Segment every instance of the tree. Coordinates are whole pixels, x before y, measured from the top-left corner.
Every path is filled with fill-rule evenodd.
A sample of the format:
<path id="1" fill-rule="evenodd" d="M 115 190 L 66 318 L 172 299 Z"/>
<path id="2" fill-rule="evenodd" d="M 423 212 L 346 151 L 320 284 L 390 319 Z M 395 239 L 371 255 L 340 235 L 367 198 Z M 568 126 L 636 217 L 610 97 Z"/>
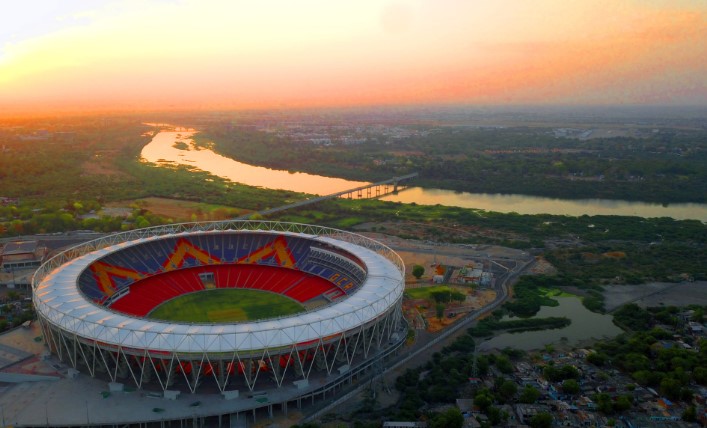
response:
<path id="1" fill-rule="evenodd" d="M 437 318 L 441 321 L 444 316 L 445 305 L 441 303 L 438 303 L 436 306 L 436 314 Z"/>
<path id="2" fill-rule="evenodd" d="M 533 404 L 540 397 L 540 393 L 537 389 L 530 385 L 526 385 L 522 391 L 519 398 L 519 402 L 526 404 Z"/>
<path id="3" fill-rule="evenodd" d="M 449 303 L 451 300 L 451 290 L 447 289 L 442 289 L 444 290 L 433 291 L 435 292 L 430 293 L 432 298 L 438 303 Z"/>
<path id="4" fill-rule="evenodd" d="M 415 266 L 414 264 L 412 271 L 412 275 L 419 280 L 421 278 L 425 271 L 425 269 L 422 265 L 416 264 Z"/>
<path id="5" fill-rule="evenodd" d="M 579 370 L 574 367 L 570 365 L 566 365 L 558 367 L 549 365 L 543 369 L 543 375 L 546 379 L 554 382 L 558 382 L 567 379 L 580 379 L 580 374 Z"/>
<path id="6" fill-rule="evenodd" d="M 597 405 L 598 410 L 604 414 L 611 414 L 614 410 L 611 397 L 605 393 L 594 394 L 596 395 L 593 398 Z"/>
<path id="7" fill-rule="evenodd" d="M 572 395 L 579 393 L 580 389 L 579 383 L 574 379 L 568 379 L 562 382 L 562 389 L 564 393 Z"/>
<path id="8" fill-rule="evenodd" d="M 597 366 L 603 366 L 606 362 L 607 358 L 606 354 L 601 353 L 597 352 L 592 352 L 588 354 L 586 358 L 587 362 L 588 362 Z"/>
<path id="9" fill-rule="evenodd" d="M 486 413 L 489 419 L 489 421 L 493 426 L 497 425 L 501 422 L 502 418 L 502 414 L 500 409 L 496 407 L 492 406 L 488 408 Z"/>
<path id="10" fill-rule="evenodd" d="M 452 301 L 456 301 L 463 302 L 465 301 L 467 296 L 464 293 L 456 291 L 452 291 L 450 297 Z"/>
<path id="11" fill-rule="evenodd" d="M 457 407 L 453 407 L 438 415 L 430 421 L 430 428 L 460 428 L 463 426 L 464 420 L 463 416 L 460 411 Z"/>
<path id="12" fill-rule="evenodd" d="M 682 386 L 679 380 L 673 378 L 665 377 L 660 383 L 660 392 L 671 400 L 675 400 L 679 399 L 680 395 L 680 391 Z"/>
<path id="13" fill-rule="evenodd" d="M 689 405 L 684 411 L 682 415 L 682 419 L 685 421 L 690 422 L 695 422 L 697 419 L 696 407 L 693 405 Z"/>
<path id="14" fill-rule="evenodd" d="M 618 397 L 617 398 L 614 403 L 614 409 L 619 412 L 627 410 L 631 408 L 632 406 L 632 397 L 629 395 L 622 395 Z"/>
<path id="15" fill-rule="evenodd" d="M 517 391 L 517 387 L 516 383 L 510 380 L 505 380 L 498 389 L 498 394 L 501 399 L 505 402 L 510 402 L 515 395 Z"/>
<path id="16" fill-rule="evenodd" d="M 553 418 L 551 414 L 546 412 L 540 412 L 533 416 L 530 420 L 529 424 L 531 428 L 551 428 L 552 426 Z"/>
<path id="17" fill-rule="evenodd" d="M 696 367 L 693 372 L 693 377 L 696 382 L 702 385 L 707 385 L 707 368 L 703 367 Z"/>
<path id="18" fill-rule="evenodd" d="M 474 397 L 474 405 L 478 406 L 481 411 L 485 412 L 493 403 L 493 397 L 488 389 L 484 388 L 476 393 Z"/>
<path id="19" fill-rule="evenodd" d="M 496 366 L 499 370 L 500 371 L 505 374 L 508 374 L 513 372 L 513 366 L 508 357 L 505 357 L 507 356 L 501 354 L 496 357 L 496 361 L 495 362 Z"/>

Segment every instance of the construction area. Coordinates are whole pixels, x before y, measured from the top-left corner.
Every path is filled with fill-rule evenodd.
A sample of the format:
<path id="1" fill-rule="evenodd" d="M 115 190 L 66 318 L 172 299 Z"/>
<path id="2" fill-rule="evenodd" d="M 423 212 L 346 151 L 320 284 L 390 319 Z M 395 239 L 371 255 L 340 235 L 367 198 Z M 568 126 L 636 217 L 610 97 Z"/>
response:
<path id="1" fill-rule="evenodd" d="M 532 257 L 525 251 L 504 247 L 488 245 L 445 244 L 428 241 L 405 239 L 379 233 L 368 232 L 363 234 L 384 243 L 396 251 L 404 261 L 406 268 L 406 298 L 403 303 L 403 310 L 411 328 L 432 333 L 439 331 L 461 319 L 467 314 L 486 306 L 497 298 L 497 279 L 520 264 Z M 413 275 L 416 266 L 421 266 L 425 270 L 418 278 Z"/>

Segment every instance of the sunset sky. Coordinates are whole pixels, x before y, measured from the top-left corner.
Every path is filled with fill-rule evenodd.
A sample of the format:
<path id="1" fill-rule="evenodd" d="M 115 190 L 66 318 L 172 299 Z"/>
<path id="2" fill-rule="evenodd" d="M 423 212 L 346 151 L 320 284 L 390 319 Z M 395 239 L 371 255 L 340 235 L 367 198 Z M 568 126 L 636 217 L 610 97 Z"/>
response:
<path id="1" fill-rule="evenodd" d="M 707 0 L 413 0 L 409 1 L 255 0 L 123 0 L 117 1 L 29 0 L 5 2 L 0 7 L 0 113 L 18 110 L 225 108 L 254 108 L 441 103 L 500 104 L 707 104 Z"/>

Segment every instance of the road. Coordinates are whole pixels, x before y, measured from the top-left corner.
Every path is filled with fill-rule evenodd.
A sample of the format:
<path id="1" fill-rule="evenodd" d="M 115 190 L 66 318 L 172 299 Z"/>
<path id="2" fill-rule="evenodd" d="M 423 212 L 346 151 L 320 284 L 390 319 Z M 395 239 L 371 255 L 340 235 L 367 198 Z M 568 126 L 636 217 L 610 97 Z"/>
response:
<path id="1" fill-rule="evenodd" d="M 433 354 L 463 334 L 468 327 L 480 317 L 496 309 L 508 299 L 510 285 L 535 262 L 534 258 L 530 258 L 520 263 L 516 260 L 514 267 L 509 269 L 499 278 L 496 299 L 485 307 L 470 313 L 448 328 L 436 333 L 430 333 L 426 331 L 418 331 L 415 343 L 405 351 L 398 355 L 394 362 L 383 368 L 379 374 L 373 374 L 368 378 L 360 380 L 350 391 L 334 401 L 322 407 L 316 408 L 313 413 L 303 419 L 303 423 L 310 422 L 332 411 L 337 407 L 343 405 L 353 397 L 375 382 L 382 381 L 384 385 L 392 385 L 397 377 L 407 369 L 417 367 L 431 358 Z"/>

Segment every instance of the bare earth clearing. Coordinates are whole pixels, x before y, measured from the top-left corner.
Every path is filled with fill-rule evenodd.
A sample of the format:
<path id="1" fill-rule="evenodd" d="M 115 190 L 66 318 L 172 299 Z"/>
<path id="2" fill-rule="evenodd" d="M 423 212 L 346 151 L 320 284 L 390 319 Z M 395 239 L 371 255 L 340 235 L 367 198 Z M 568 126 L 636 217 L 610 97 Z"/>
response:
<path id="1" fill-rule="evenodd" d="M 652 283 L 636 285 L 615 285 L 605 286 L 604 296 L 606 297 L 605 306 L 607 311 L 613 311 L 623 304 L 634 303 L 642 307 L 671 306 L 684 306 L 692 304 L 701 305 L 707 305 L 707 281 L 699 281 L 695 282 L 671 283 Z"/>
<path id="2" fill-rule="evenodd" d="M 249 211 L 241 209 L 182 200 L 154 197 L 150 197 L 129 201 L 122 201 L 114 203 L 108 203 L 107 206 L 112 207 L 123 207 L 127 205 L 135 204 L 157 215 L 172 219 L 177 222 L 184 221 L 194 221 L 223 220 L 235 218 Z"/>

